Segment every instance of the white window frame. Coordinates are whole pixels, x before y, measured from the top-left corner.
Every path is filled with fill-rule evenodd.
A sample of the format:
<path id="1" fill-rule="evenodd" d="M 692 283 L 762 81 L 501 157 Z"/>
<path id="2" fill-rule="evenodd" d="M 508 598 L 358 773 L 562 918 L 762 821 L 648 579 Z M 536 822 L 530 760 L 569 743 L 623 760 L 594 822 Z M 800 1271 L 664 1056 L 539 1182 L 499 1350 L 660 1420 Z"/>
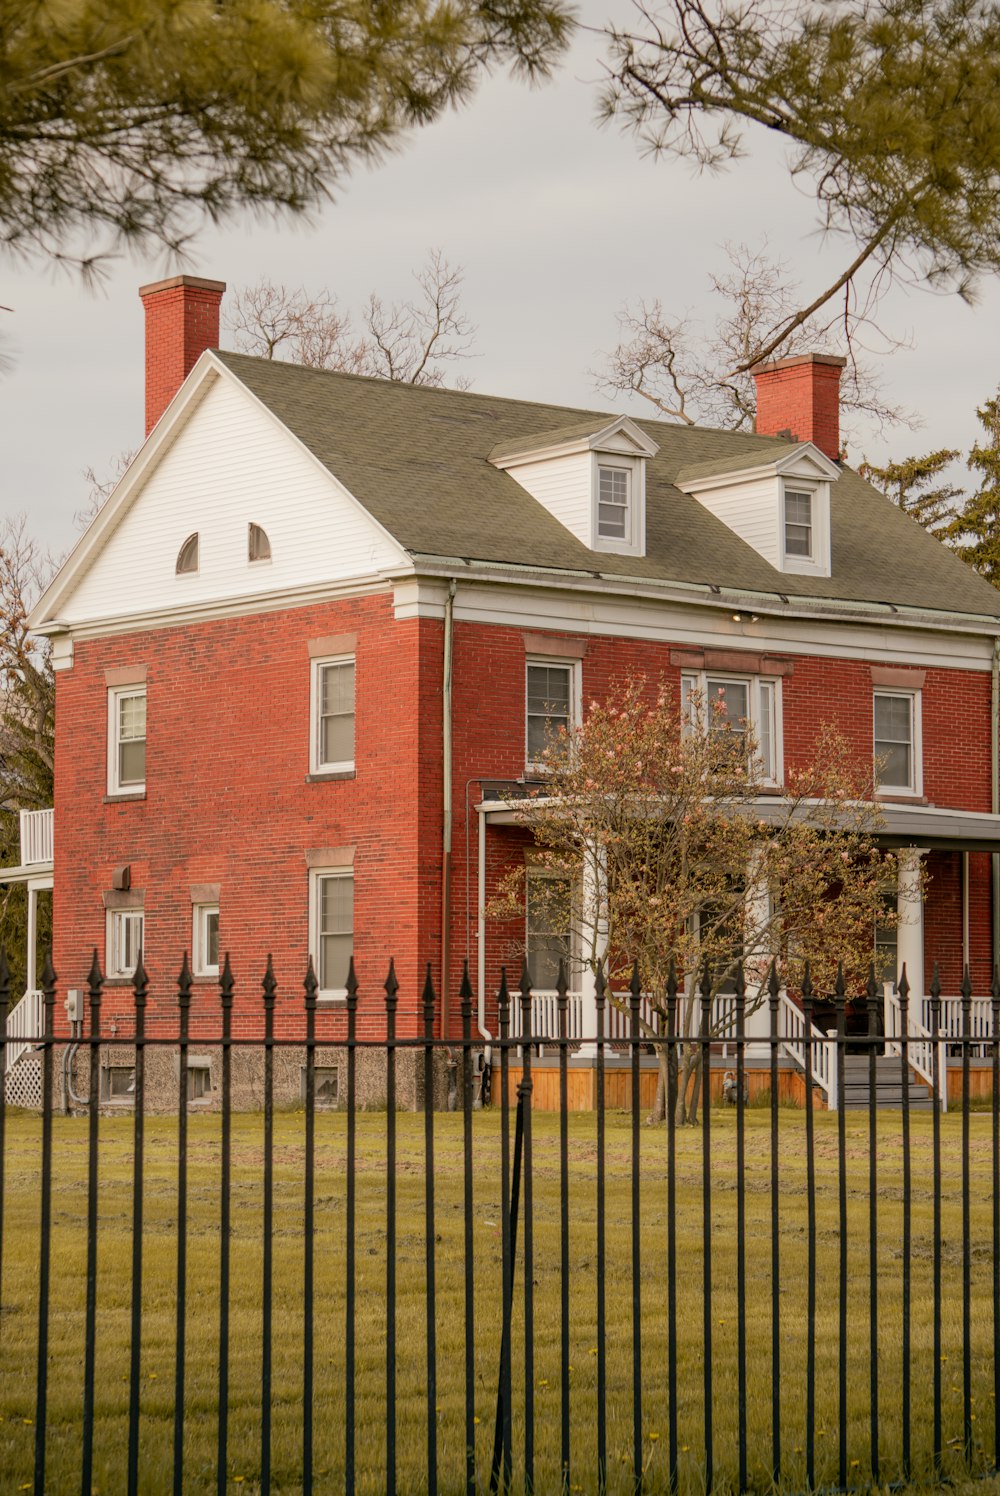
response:
<path id="1" fill-rule="evenodd" d="M 645 552 L 645 459 L 617 452 L 595 452 L 592 458 L 591 481 L 591 516 L 590 525 L 591 549 L 615 554 L 640 555 Z M 600 533 L 600 472 L 603 467 L 627 473 L 628 497 L 624 537 L 605 536 Z"/>
<path id="2" fill-rule="evenodd" d="M 772 710 L 772 742 L 773 774 L 766 773 L 761 765 L 761 782 L 768 787 L 780 787 L 784 781 L 782 677 L 707 670 L 697 672 L 683 672 L 681 687 L 683 703 L 685 684 L 700 697 L 703 716 L 703 727 L 707 726 L 707 717 L 710 707 L 708 682 L 744 685 L 748 687 L 749 721 L 759 748 L 761 740 L 762 708 L 761 703 L 761 686 L 766 688 L 771 692 Z"/>
<path id="3" fill-rule="evenodd" d="M 529 722 L 528 703 L 528 672 L 531 667 L 559 668 L 569 672 L 567 732 L 571 732 L 579 724 L 582 714 L 582 679 L 581 662 L 553 656 L 527 655 L 525 660 L 524 687 L 525 720 L 524 735 L 525 766 L 527 770 L 534 772 L 544 771 L 548 766 L 542 761 L 533 760 L 530 755 L 528 726 Z"/>
<path id="4" fill-rule="evenodd" d="M 791 574 L 830 576 L 831 556 L 830 482 L 787 474 L 779 482 L 778 540 L 781 570 Z M 786 493 L 809 495 L 811 503 L 811 553 L 807 556 L 789 552 L 786 548 Z"/>
<path id="5" fill-rule="evenodd" d="M 193 974 L 198 977 L 218 976 L 220 969 L 217 950 L 217 958 L 214 964 L 209 961 L 208 956 L 209 944 L 208 923 L 211 916 L 219 917 L 220 910 L 218 902 L 198 903 L 193 904 L 192 927 L 192 940 Z"/>
<path id="6" fill-rule="evenodd" d="M 142 697 L 147 705 L 146 735 L 143 740 L 148 751 L 148 705 L 147 688 L 145 684 L 133 684 L 116 687 L 110 687 L 108 691 L 108 739 L 107 790 L 109 795 L 135 795 L 144 794 L 146 789 L 146 777 L 141 781 L 121 781 L 119 771 L 119 748 L 121 740 L 119 735 L 120 705 L 122 700 L 132 697 Z"/>
<path id="7" fill-rule="evenodd" d="M 315 973 L 321 984 L 317 992 L 317 1000 L 334 1002 L 346 1000 L 347 987 L 327 988 L 322 987 L 323 966 L 320 949 L 322 884 L 326 880 L 332 878 L 349 879 L 355 885 L 354 868 L 341 866 L 310 869 L 309 876 L 309 947 Z"/>
<path id="8" fill-rule="evenodd" d="M 803 482 L 796 486 L 792 479 L 785 479 L 782 488 L 783 509 L 782 538 L 782 547 L 785 557 L 794 561 L 814 561 L 816 552 L 816 492 L 814 486 Z M 809 516 L 808 525 L 804 526 L 798 521 L 791 521 L 798 528 L 807 528 L 809 535 L 809 549 L 805 554 L 788 550 L 788 502 L 790 497 L 802 497 L 809 501 Z"/>
<path id="9" fill-rule="evenodd" d="M 357 716 L 357 670 L 356 657 L 353 653 L 317 658 L 311 661 L 310 756 L 310 772 L 316 774 L 350 773 L 355 771 Z M 355 737 L 355 752 L 349 760 L 325 761 L 322 756 L 322 718 L 321 714 L 323 673 L 327 667 L 353 665 L 355 673 L 354 711 Z"/>
<path id="10" fill-rule="evenodd" d="M 140 927 L 136 955 L 144 948 L 144 908 L 107 909 L 106 921 L 106 958 L 105 963 L 107 976 L 112 979 L 128 979 L 135 975 L 136 963 L 129 965 L 125 957 L 126 927 L 130 922 L 138 921 Z"/>
<path id="11" fill-rule="evenodd" d="M 875 703 L 877 697 L 905 698 L 910 704 L 912 781 L 909 785 L 898 785 L 886 781 L 877 783 L 876 792 L 879 797 L 890 797 L 894 795 L 903 795 L 909 797 L 921 797 L 923 793 L 922 716 L 921 705 L 922 694 L 920 689 L 900 689 L 885 687 L 873 688 L 872 701 L 873 723 L 873 761 L 877 756 L 875 718 Z"/>

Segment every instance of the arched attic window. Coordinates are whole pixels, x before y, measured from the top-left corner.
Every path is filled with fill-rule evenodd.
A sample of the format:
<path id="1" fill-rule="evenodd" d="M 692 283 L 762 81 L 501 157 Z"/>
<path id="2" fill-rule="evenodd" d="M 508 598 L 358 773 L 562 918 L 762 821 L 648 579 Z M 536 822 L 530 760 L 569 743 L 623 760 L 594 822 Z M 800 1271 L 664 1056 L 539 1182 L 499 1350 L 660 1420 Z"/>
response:
<path id="1" fill-rule="evenodd" d="M 185 540 L 178 553 L 175 570 L 177 575 L 196 573 L 199 567 L 199 532 L 194 532 Z"/>
<path id="2" fill-rule="evenodd" d="M 250 522 L 248 533 L 248 558 L 250 562 L 266 561 L 271 559 L 271 548 L 269 539 L 264 529 L 258 524 Z"/>

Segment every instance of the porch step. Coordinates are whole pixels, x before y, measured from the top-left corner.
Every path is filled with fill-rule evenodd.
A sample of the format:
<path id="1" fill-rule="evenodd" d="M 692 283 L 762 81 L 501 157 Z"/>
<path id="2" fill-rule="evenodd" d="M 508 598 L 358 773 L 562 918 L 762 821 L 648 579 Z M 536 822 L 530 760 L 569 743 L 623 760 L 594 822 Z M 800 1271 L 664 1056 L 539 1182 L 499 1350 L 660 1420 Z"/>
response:
<path id="1" fill-rule="evenodd" d="M 869 1060 L 867 1056 L 849 1056 L 845 1057 L 843 1105 L 845 1109 L 866 1109 L 870 1103 Z M 903 1085 L 899 1058 L 891 1056 L 878 1056 L 876 1060 L 876 1107 L 900 1109 L 903 1103 Z M 909 1080 L 909 1105 L 912 1110 L 931 1110 L 933 1105 L 930 1090 L 911 1069 Z"/>

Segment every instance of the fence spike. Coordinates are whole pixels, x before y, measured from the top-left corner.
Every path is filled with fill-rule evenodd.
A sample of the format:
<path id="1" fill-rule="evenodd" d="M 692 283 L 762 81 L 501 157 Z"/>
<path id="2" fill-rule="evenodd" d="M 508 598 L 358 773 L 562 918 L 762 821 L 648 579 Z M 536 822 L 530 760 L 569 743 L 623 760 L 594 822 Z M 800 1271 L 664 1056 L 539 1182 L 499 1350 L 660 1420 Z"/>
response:
<path id="1" fill-rule="evenodd" d="M 641 997 L 642 987 L 639 972 L 638 963 L 634 962 L 629 985 L 630 991 L 630 1000 L 633 1006 L 638 1007 Z"/>
<path id="2" fill-rule="evenodd" d="M 669 959 L 667 980 L 666 985 L 666 993 L 668 1005 L 676 1002 L 678 986 L 675 957 L 672 953 Z"/>
<path id="3" fill-rule="evenodd" d="M 811 965 L 808 959 L 805 962 L 803 979 L 801 987 L 801 994 L 804 1008 L 811 1008 L 812 1000 L 814 992 L 811 975 Z"/>
<path id="4" fill-rule="evenodd" d="M 604 971 L 603 959 L 598 958 L 595 970 L 595 1000 L 598 1007 L 603 1008 L 606 998 L 606 981 Z"/>
<path id="5" fill-rule="evenodd" d="M 470 1017 L 474 994 L 470 978 L 468 957 L 463 962 L 463 968 L 459 994 L 462 1006 L 462 1013 L 465 1017 L 467 1008 Z"/>
<path id="6" fill-rule="evenodd" d="M 738 1008 L 742 1008 L 745 1002 L 746 991 L 744 967 L 742 959 L 738 960 L 735 978 L 735 994 Z"/>
<path id="7" fill-rule="evenodd" d="M 182 966 L 177 978 L 178 996 L 178 1006 L 182 1008 L 190 1007 L 191 1001 L 191 992 L 193 981 L 187 950 L 183 957 Z"/>
<path id="8" fill-rule="evenodd" d="M 843 964 L 843 960 L 838 960 L 837 970 L 834 987 L 834 993 L 837 1004 L 843 1004 L 846 999 L 846 987 Z"/>
<path id="9" fill-rule="evenodd" d="M 349 959 L 349 965 L 346 983 L 347 1000 L 349 1008 L 357 1004 L 358 985 L 355 968 L 353 952 Z"/>
<path id="10" fill-rule="evenodd" d="M 55 987 L 57 980 L 57 975 L 52 963 L 52 957 L 51 946 L 46 951 L 45 959 L 41 976 L 42 988 L 45 990 Z"/>
<path id="11" fill-rule="evenodd" d="M 877 1000 L 879 990 L 875 970 L 874 962 L 869 963 L 869 969 L 866 987 L 867 998 L 870 1005 L 874 1005 Z"/>
<path id="12" fill-rule="evenodd" d="M 386 1007 L 395 1009 L 399 987 L 398 980 L 395 973 L 394 958 L 391 957 L 388 974 L 385 983 L 383 984 L 386 995 Z"/>
<path id="13" fill-rule="evenodd" d="M 317 993 L 319 985 L 316 975 L 312 955 L 310 954 L 307 964 L 307 971 L 303 983 L 305 994 L 305 1006 L 307 1011 L 316 1007 L 317 1001 Z"/>
<path id="14" fill-rule="evenodd" d="M 92 961 L 87 978 L 87 983 L 91 993 L 92 1001 L 95 991 L 99 995 L 104 980 L 98 956 L 96 945 L 93 949 Z M 0 964 L 0 984 L 3 980 L 3 968 Z"/>
<path id="15" fill-rule="evenodd" d="M 972 986 L 968 962 L 964 964 L 963 977 L 961 987 L 961 995 L 964 1002 L 971 1002 L 972 996 Z"/>
<path id="16" fill-rule="evenodd" d="M 907 973 L 906 964 L 904 961 L 897 986 L 897 990 L 901 1004 L 905 1004 L 908 1000 L 910 989 L 910 985 Z"/>
<path id="17" fill-rule="evenodd" d="M 932 977 L 929 989 L 929 993 L 932 1003 L 932 1007 L 936 1006 L 937 1010 L 940 1011 L 940 1003 L 941 987 L 939 969 L 939 963 L 934 962 Z"/>
<path id="18" fill-rule="evenodd" d="M 780 994 L 780 983 L 777 971 L 776 959 L 772 957 L 768 977 L 768 988 L 769 998 L 772 1004 L 777 1005 Z"/>
<path id="19" fill-rule="evenodd" d="M 501 1014 L 509 1009 L 510 1001 L 510 996 L 508 987 L 506 966 L 502 964 L 500 983 L 498 991 L 498 1007 Z"/>
<path id="20" fill-rule="evenodd" d="M 422 1002 L 426 1019 L 433 1016 L 433 1012 L 436 1001 L 436 995 L 433 983 L 431 964 L 428 960 L 426 964 L 425 979 L 422 994 Z"/>
<path id="21" fill-rule="evenodd" d="M 143 950 L 141 944 L 137 953 L 136 965 L 133 975 L 133 984 L 135 1007 L 142 1007 L 146 1005 L 149 981 L 143 959 Z"/>
<path id="22" fill-rule="evenodd" d="M 711 1002 L 711 971 L 707 958 L 703 961 L 700 988 L 700 993 L 703 1005 Z"/>
<path id="23" fill-rule="evenodd" d="M 235 982 L 231 966 L 230 955 L 228 951 L 224 955 L 223 965 L 219 980 L 221 1007 L 226 1008 L 232 1007 Z"/>
<path id="24" fill-rule="evenodd" d="M 264 996 L 265 1009 L 274 1006 L 277 984 L 273 967 L 272 955 L 269 951 L 267 961 L 265 975 L 261 984 Z"/>
<path id="25" fill-rule="evenodd" d="M 567 1005 L 568 997 L 568 983 L 566 974 L 564 958 L 560 955 L 556 984 L 557 999 L 560 1009 L 564 1009 Z"/>

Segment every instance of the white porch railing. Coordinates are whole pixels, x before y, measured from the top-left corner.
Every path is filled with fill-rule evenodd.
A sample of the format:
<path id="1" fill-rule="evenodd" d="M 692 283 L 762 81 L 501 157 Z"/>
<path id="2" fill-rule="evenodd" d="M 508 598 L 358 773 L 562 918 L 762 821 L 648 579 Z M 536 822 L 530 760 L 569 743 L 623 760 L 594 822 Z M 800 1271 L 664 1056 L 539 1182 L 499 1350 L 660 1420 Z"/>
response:
<path id="1" fill-rule="evenodd" d="M 926 999 L 921 1003 L 908 1005 L 907 1040 L 907 1057 L 909 1066 L 925 1083 L 933 1094 L 935 1090 L 934 1071 L 934 1043 L 931 1029 L 921 1020 L 925 1007 L 929 1018 L 930 1000 Z M 903 1034 L 902 1008 L 893 983 L 884 983 L 884 1000 L 886 1053 L 896 1056 L 902 1055 L 901 1039 Z M 948 1110 L 947 1059 L 947 1046 L 944 1038 L 939 1038 L 937 1046 L 939 1082 L 937 1087 L 943 1112 Z M 915 1014 L 914 1007 L 918 1007 L 921 1017 Z M 941 1026 L 939 1033 L 945 1032 Z"/>
<path id="2" fill-rule="evenodd" d="M 23 866 L 51 863 L 53 859 L 53 810 L 49 808 L 35 811 L 20 810 L 20 840 L 21 862 Z"/>
<path id="3" fill-rule="evenodd" d="M 780 993 L 779 1020 L 778 1028 L 782 1039 L 782 1052 L 789 1056 L 804 1074 L 806 1067 L 807 1047 L 811 1049 L 810 1060 L 813 1078 L 823 1091 L 829 1110 L 836 1110 L 838 1105 L 836 1045 L 823 1031 L 810 1022 L 808 1033 L 804 1014 L 783 988 Z"/>
<path id="4" fill-rule="evenodd" d="M 980 1058 L 987 1053 L 993 1038 L 992 1003 L 990 998 L 973 998 L 971 1002 L 970 1023 L 970 1037 L 975 1043 L 970 1053 Z M 939 1023 L 939 1034 L 952 1042 L 961 1040 L 964 1034 L 963 1023 L 962 1000 L 960 996 L 942 996 Z M 931 1002 L 929 997 L 924 997 L 919 1004 L 919 1020 L 929 1034 L 932 1025 Z"/>
<path id="5" fill-rule="evenodd" d="M 559 1034 L 558 994 L 554 991 L 545 990 L 532 992 L 531 1026 L 533 1035 L 556 1040 Z M 570 1041 L 594 1040 L 596 1036 L 596 1023 L 592 1016 L 589 1021 L 585 1020 L 584 995 L 576 991 L 567 993 L 567 1036 Z M 629 1013 L 608 1000 L 605 1005 L 605 1038 L 610 1041 L 627 1040 L 630 1035 L 631 1018 Z M 510 1020 L 510 1038 L 519 1038 L 523 1031 L 520 992 L 512 992 L 511 997 Z M 657 1016 L 647 997 L 643 996 L 640 1005 L 641 1018 L 648 1025 L 657 1026 Z M 617 993 L 614 1000 L 627 1008 L 629 993 Z"/>
<path id="6" fill-rule="evenodd" d="M 4 1063 L 5 1073 L 9 1074 L 24 1053 L 33 1047 L 33 1042 L 42 1037 L 44 1017 L 42 992 L 29 989 L 9 1013 L 7 1021 L 7 1040 Z"/>

